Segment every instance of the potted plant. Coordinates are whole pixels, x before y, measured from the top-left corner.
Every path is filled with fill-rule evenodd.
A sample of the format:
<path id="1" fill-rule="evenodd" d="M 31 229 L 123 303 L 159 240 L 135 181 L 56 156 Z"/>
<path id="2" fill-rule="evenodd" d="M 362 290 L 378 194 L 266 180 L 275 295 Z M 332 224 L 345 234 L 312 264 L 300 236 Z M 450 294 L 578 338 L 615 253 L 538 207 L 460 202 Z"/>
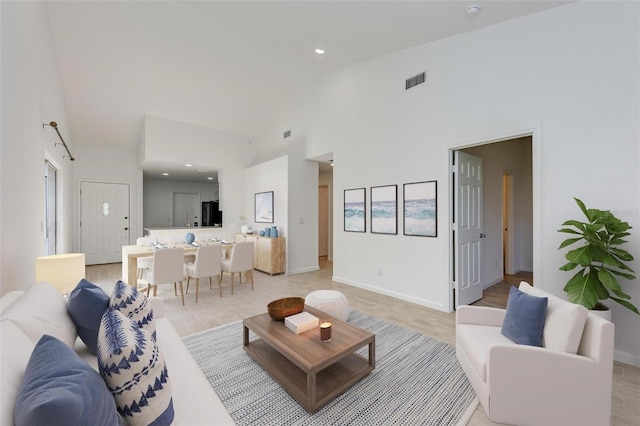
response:
<path id="1" fill-rule="evenodd" d="M 638 309 L 629 301 L 631 297 L 624 292 L 618 281 L 617 276 L 631 280 L 636 279 L 635 272 L 625 263 L 633 260 L 633 256 L 621 247 L 627 241 L 623 238 L 631 234 L 627 231 L 632 228 L 628 223 L 620 220 L 610 212 L 597 209 L 587 209 L 582 201 L 574 197 L 577 204 L 586 217 L 588 221 L 569 220 L 563 223 L 559 232 L 575 235 L 561 242 L 559 250 L 580 242 L 580 246 L 567 252 L 565 257 L 569 262 L 559 268 L 564 271 L 570 271 L 580 267 L 579 271 L 568 281 L 564 288 L 570 302 L 582 305 L 591 310 L 608 310 L 599 300 L 611 299 L 628 309 L 640 315 Z"/>

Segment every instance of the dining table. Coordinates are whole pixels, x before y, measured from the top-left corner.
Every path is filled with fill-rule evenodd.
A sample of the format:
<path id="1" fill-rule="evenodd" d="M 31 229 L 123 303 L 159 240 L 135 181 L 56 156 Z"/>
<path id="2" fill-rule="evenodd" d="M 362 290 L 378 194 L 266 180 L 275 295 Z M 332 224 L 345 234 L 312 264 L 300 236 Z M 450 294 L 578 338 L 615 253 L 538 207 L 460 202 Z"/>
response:
<path id="1" fill-rule="evenodd" d="M 156 250 L 160 250 L 168 248 L 176 248 L 180 247 L 184 249 L 185 255 L 192 255 L 196 254 L 198 247 L 202 245 L 219 244 L 222 246 L 223 253 L 226 258 L 229 258 L 229 253 L 234 243 L 223 240 L 221 241 L 206 241 L 189 244 L 185 243 L 158 244 L 140 245 L 128 245 L 122 246 L 122 280 L 132 286 L 137 286 L 138 274 L 138 258 L 152 256 Z"/>

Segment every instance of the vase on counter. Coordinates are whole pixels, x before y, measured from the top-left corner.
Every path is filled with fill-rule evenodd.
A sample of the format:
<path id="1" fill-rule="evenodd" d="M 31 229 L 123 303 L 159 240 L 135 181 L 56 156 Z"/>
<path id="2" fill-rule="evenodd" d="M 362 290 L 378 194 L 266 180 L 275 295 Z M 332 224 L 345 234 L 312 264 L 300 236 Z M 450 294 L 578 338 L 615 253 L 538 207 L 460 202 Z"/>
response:
<path id="1" fill-rule="evenodd" d="M 267 227 L 264 230 L 265 235 L 266 237 L 270 237 L 271 235 L 271 228 Z"/>
<path id="2" fill-rule="evenodd" d="M 276 238 L 278 237 L 278 231 L 277 226 L 272 226 L 271 228 L 270 235 L 271 237 Z"/>
<path id="3" fill-rule="evenodd" d="M 191 244 L 195 241 L 195 237 L 194 233 L 187 233 L 185 237 L 185 240 L 187 244 Z"/>
<path id="4" fill-rule="evenodd" d="M 249 226 L 245 224 L 244 223 L 241 227 L 241 233 L 243 234 L 247 234 L 248 229 L 249 231 Z"/>

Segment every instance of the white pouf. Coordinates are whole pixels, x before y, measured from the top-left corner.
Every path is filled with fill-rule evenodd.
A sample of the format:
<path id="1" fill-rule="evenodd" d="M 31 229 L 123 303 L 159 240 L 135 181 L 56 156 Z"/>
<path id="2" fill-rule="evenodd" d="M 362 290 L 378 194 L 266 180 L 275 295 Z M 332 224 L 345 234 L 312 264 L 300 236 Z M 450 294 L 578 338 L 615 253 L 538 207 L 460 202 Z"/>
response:
<path id="1" fill-rule="evenodd" d="M 305 305 L 307 305 L 322 311 L 340 320 L 345 321 L 348 319 L 349 311 L 349 306 L 347 298 L 345 295 L 338 291 L 332 290 L 317 290 L 308 294 L 305 299 Z"/>

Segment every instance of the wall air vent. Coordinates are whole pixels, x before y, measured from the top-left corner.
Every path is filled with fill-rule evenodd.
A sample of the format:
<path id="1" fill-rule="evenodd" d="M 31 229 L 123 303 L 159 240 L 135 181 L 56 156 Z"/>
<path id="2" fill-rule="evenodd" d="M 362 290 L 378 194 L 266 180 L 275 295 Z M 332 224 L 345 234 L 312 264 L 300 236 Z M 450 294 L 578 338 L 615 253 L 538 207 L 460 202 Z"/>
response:
<path id="1" fill-rule="evenodd" d="M 283 133 L 283 138 L 287 138 L 291 136 L 291 130 L 288 130 Z"/>
<path id="2" fill-rule="evenodd" d="M 407 90 L 425 82 L 426 80 L 426 72 L 423 72 L 410 78 L 406 80 L 405 85 L 405 89 Z"/>

